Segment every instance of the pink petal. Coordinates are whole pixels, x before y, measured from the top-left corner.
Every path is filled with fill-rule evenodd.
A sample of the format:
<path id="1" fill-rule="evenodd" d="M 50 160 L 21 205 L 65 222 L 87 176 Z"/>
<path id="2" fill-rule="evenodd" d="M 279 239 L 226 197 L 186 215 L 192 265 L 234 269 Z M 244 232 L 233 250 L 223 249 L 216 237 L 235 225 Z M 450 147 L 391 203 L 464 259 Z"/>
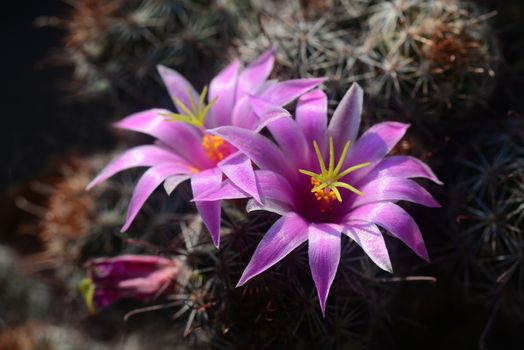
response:
<path id="1" fill-rule="evenodd" d="M 328 131 L 329 135 L 333 137 L 334 144 L 336 152 L 341 153 L 344 146 L 348 141 L 354 142 L 356 139 L 360 125 L 363 101 L 363 91 L 358 84 L 354 83 L 345 95 L 337 107 L 329 124 Z"/>
<path id="2" fill-rule="evenodd" d="M 301 217 L 294 213 L 288 213 L 277 221 L 264 236 L 255 251 L 248 265 L 244 271 L 236 287 L 243 285 L 252 278 L 266 270 L 281 260 L 292 251 L 306 241 L 308 237 L 308 226 L 306 221 Z"/>
<path id="3" fill-rule="evenodd" d="M 250 158 L 239 152 L 230 156 L 218 163 L 219 168 L 231 181 L 233 183 L 249 195 L 254 198 L 259 202 L 261 201 L 252 164 Z"/>
<path id="4" fill-rule="evenodd" d="M 258 119 L 256 115 L 252 110 L 249 96 L 245 96 L 239 99 L 238 99 L 233 109 L 232 116 L 231 125 L 243 128 L 250 129 L 254 129 L 258 127 Z"/>
<path id="5" fill-rule="evenodd" d="M 341 240 L 341 235 L 337 225 L 323 224 L 317 224 L 313 223 L 309 225 L 308 248 L 309 263 L 313 279 L 315 283 L 323 316 L 325 316 L 325 307 L 330 288 L 335 277 L 340 260 Z"/>
<path id="6" fill-rule="evenodd" d="M 198 101 L 199 95 L 192 86 L 181 74 L 174 70 L 162 65 L 158 65 L 157 68 L 162 80 L 168 91 L 176 107 L 175 99 L 173 97 L 177 98 L 183 103 L 187 106 L 191 106 L 189 95 L 190 90 L 195 101 Z M 181 114 L 183 111 L 178 110 L 178 106 L 177 109 Z"/>
<path id="7" fill-rule="evenodd" d="M 129 205 L 125 223 L 122 228 L 122 232 L 127 230 L 147 199 L 160 184 L 169 176 L 179 173 L 179 166 L 167 163 L 150 168 L 145 172 L 138 182 L 136 186 Z"/>
<path id="8" fill-rule="evenodd" d="M 298 172 L 291 168 L 288 162 L 278 147 L 267 138 L 253 131 L 236 127 L 228 126 L 224 126 L 209 131 L 209 133 L 217 135 L 223 138 L 232 145 L 251 159 L 257 165 L 262 169 L 272 170 L 281 174 L 289 174 Z"/>
<path id="9" fill-rule="evenodd" d="M 327 96 L 320 90 L 314 90 L 300 97 L 297 104 L 296 113 L 296 120 L 303 132 L 306 138 L 308 146 L 312 145 L 315 140 L 323 151 L 326 140 L 327 118 Z"/>
<path id="10" fill-rule="evenodd" d="M 362 163 L 368 162 L 372 165 L 350 174 L 351 181 L 355 184 L 359 180 L 369 173 L 377 163 L 381 161 L 403 137 L 409 125 L 397 122 L 383 122 L 373 126 L 366 131 L 350 149 L 343 168 Z"/>
<path id="11" fill-rule="evenodd" d="M 271 212 L 280 215 L 284 215 L 287 213 L 292 211 L 292 207 L 289 205 L 275 200 L 267 199 L 261 204 L 250 198 L 246 206 L 246 211 L 249 213 L 253 211 L 259 211 L 261 210 Z"/>
<path id="12" fill-rule="evenodd" d="M 395 201 L 402 200 L 436 208 L 441 206 L 425 189 L 412 180 L 399 178 L 387 177 L 380 177 L 359 187 L 359 190 L 363 192 L 364 196 L 355 196 L 352 205 L 354 207 L 380 201 Z"/>
<path id="13" fill-rule="evenodd" d="M 256 93 L 258 90 L 268 78 L 273 68 L 275 58 L 274 55 L 274 47 L 265 52 L 242 71 L 238 79 L 237 98 L 241 98 L 248 94 Z"/>
<path id="14" fill-rule="evenodd" d="M 293 164 L 296 169 L 303 167 L 309 167 L 309 148 L 306 139 L 295 121 L 291 118 L 281 118 L 268 123 L 267 127 L 276 141 L 279 145 L 285 157 Z"/>
<path id="15" fill-rule="evenodd" d="M 205 202 L 195 201 L 196 206 L 203 221 L 210 233 L 214 245 L 218 248 L 220 241 L 220 227 L 221 203 L 218 199 L 217 201 Z M 198 197 L 202 193 L 219 187 L 222 182 L 222 172 L 217 168 L 212 168 L 196 174 L 192 176 L 191 181 L 192 190 L 194 197 Z"/>
<path id="16" fill-rule="evenodd" d="M 416 178 L 426 178 L 438 184 L 442 185 L 442 183 L 428 166 L 420 160 L 410 156 L 392 156 L 384 158 L 362 181 L 369 181 L 375 178 L 380 177 Z"/>
<path id="17" fill-rule="evenodd" d="M 210 128 L 225 125 L 231 124 L 231 118 L 236 99 L 236 91 L 238 75 L 240 64 L 239 60 L 235 60 L 218 74 L 210 83 L 208 100 L 211 101 L 218 97 L 217 101 L 211 109 L 210 114 L 206 120 L 206 127 Z"/>
<path id="18" fill-rule="evenodd" d="M 288 111 L 281 107 L 255 96 L 250 95 L 248 98 L 252 108 L 254 112 L 258 119 L 256 131 L 260 131 L 266 126 L 276 120 L 287 117 L 291 118 L 291 114 Z"/>
<path id="19" fill-rule="evenodd" d="M 191 178 L 191 175 L 172 175 L 167 178 L 163 183 L 165 191 L 166 191 L 167 195 L 169 195 L 183 182 Z"/>
<path id="20" fill-rule="evenodd" d="M 368 223 L 356 222 L 357 221 L 344 225 L 344 234 L 345 234 L 359 245 L 375 264 L 385 271 L 392 272 L 392 266 L 387 248 L 382 234 L 376 225 Z"/>
<path id="21" fill-rule="evenodd" d="M 279 106 L 284 106 L 291 102 L 303 94 L 321 84 L 325 80 L 322 78 L 309 78 L 305 79 L 296 79 L 279 82 L 270 86 L 264 91 L 257 96 Z"/>
<path id="22" fill-rule="evenodd" d="M 202 134 L 196 128 L 181 122 L 170 122 L 166 121 L 166 117 L 160 114 L 171 113 L 167 110 L 155 109 L 151 109 L 133 114 L 114 124 L 116 127 L 128 130 L 144 133 L 153 136 L 172 149 L 180 156 L 184 158 L 196 166 L 205 168 L 213 165 L 204 152 L 201 145 L 202 139 Z"/>
<path id="23" fill-rule="evenodd" d="M 190 164 L 170 151 L 154 145 L 145 145 L 129 149 L 115 159 L 104 168 L 95 179 L 94 179 L 88 184 L 87 189 L 88 190 L 106 180 L 110 177 L 119 172 L 130 168 L 148 166 L 153 166 L 167 163 L 179 166 L 179 171 L 182 173 L 190 173 Z"/>
<path id="24" fill-rule="evenodd" d="M 270 171 L 260 170 L 255 171 L 256 182 L 260 191 L 261 201 L 274 200 L 284 203 L 290 206 L 295 206 L 292 189 L 287 180 L 278 174 Z M 248 198 L 252 196 L 243 190 L 230 179 L 226 179 L 218 187 L 205 191 L 194 198 L 194 201 L 200 201 L 204 202 L 215 201 L 225 199 L 233 199 Z"/>
<path id="25" fill-rule="evenodd" d="M 420 231 L 413 219 L 408 213 L 398 206 L 392 203 L 384 202 L 380 202 L 363 206 L 356 209 L 349 213 L 346 217 L 345 224 L 352 225 L 354 221 L 363 221 L 381 226 L 403 242 L 418 255 L 429 262 L 429 257 Z"/>

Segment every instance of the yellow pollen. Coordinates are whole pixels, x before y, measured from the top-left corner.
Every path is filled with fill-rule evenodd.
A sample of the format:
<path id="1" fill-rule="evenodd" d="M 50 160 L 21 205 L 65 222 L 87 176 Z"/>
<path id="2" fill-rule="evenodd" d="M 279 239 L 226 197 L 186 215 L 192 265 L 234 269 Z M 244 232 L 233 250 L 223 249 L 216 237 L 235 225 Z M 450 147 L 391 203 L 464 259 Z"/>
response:
<path id="1" fill-rule="evenodd" d="M 337 200 L 336 194 L 328 188 L 318 189 L 314 193 L 315 198 L 320 202 L 320 212 L 323 213 L 333 208 L 333 201 Z M 320 180 L 312 177 L 311 182 L 314 188 L 321 184 Z"/>
<path id="2" fill-rule="evenodd" d="M 228 155 L 227 153 L 229 149 L 229 145 L 225 141 L 224 139 L 218 136 L 212 135 L 205 135 L 202 140 L 202 145 L 208 157 L 212 160 L 217 162 L 222 160 Z"/>

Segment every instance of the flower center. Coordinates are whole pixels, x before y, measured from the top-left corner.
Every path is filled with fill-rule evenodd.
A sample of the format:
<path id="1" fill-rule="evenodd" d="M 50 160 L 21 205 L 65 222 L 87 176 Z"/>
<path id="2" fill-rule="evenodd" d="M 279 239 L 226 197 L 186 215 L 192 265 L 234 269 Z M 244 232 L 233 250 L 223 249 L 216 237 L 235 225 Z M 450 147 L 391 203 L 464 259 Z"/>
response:
<path id="1" fill-rule="evenodd" d="M 321 169 L 321 173 L 315 173 L 309 170 L 299 169 L 300 173 L 310 176 L 313 187 L 311 191 L 314 193 L 315 197 L 320 203 L 320 211 L 324 212 L 332 209 L 335 198 L 342 203 L 342 198 L 338 188 L 344 188 L 358 195 L 363 196 L 362 192 L 347 183 L 339 180 L 352 172 L 365 167 L 371 163 L 361 163 L 350 167 L 342 171 L 340 171 L 345 160 L 350 143 L 349 140 L 345 145 L 339 160 L 335 168 L 335 164 L 333 139 L 330 136 L 329 153 L 329 163 L 327 168 L 316 141 L 313 142 L 314 147 L 319 163 Z"/>
<path id="2" fill-rule="evenodd" d="M 215 162 L 219 162 L 232 153 L 232 149 L 231 145 L 222 138 L 218 136 L 205 134 L 202 140 L 202 146 L 208 157 Z"/>
<path id="3" fill-rule="evenodd" d="M 336 196 L 334 192 L 326 188 L 322 189 L 319 189 L 314 192 L 314 197 L 315 195 L 316 200 L 320 202 L 320 212 L 323 213 L 332 209 L 334 200 L 336 200 Z M 317 179 L 311 176 L 311 183 L 314 187 L 314 188 L 318 187 L 322 183 Z"/>
<path id="4" fill-rule="evenodd" d="M 205 105 L 205 99 L 208 90 L 207 86 L 205 86 L 199 98 L 198 107 L 193 96 L 191 87 L 188 92 L 190 102 L 190 106 L 187 106 L 175 96 L 173 96 L 175 103 L 179 110 L 183 112 L 183 114 L 176 113 L 162 114 L 167 117 L 167 121 L 178 121 L 186 123 L 192 125 L 196 127 L 204 127 L 205 118 L 211 108 L 214 104 L 218 98 L 218 96 L 213 99 L 208 105 Z"/>

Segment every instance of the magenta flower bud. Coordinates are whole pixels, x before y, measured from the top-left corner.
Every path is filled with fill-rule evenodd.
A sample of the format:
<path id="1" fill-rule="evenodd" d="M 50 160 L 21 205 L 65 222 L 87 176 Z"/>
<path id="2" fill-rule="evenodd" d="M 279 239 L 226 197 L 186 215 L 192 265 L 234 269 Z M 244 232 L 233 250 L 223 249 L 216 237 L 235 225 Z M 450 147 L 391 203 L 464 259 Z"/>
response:
<path id="1" fill-rule="evenodd" d="M 105 308 L 122 299 L 127 298 L 143 301 L 148 301 L 173 290 L 181 270 L 181 265 L 179 261 L 157 256 L 129 255 L 124 255 L 111 258 L 97 258 L 86 263 L 88 277 L 81 282 L 80 288 L 88 309 L 93 313 L 97 310 Z"/>

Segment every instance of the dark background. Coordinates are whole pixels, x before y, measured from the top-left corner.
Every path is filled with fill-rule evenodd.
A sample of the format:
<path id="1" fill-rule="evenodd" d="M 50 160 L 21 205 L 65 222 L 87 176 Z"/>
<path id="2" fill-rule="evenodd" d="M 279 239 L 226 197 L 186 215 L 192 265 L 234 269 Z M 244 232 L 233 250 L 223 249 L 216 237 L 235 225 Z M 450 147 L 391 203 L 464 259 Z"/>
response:
<path id="1" fill-rule="evenodd" d="M 48 0 L 46 1 L 11 1 L 3 4 L 1 40 L 3 47 L 1 61 L 4 73 L 2 79 L 2 137 L 0 137 L 0 160 L 2 164 L 0 175 L 0 190 L 11 188 L 39 175 L 47 169 L 50 159 L 54 156 L 73 152 L 84 153 L 99 148 L 108 147 L 111 143 L 111 135 L 107 127 L 108 111 L 102 108 L 92 109 L 93 104 L 76 102 L 67 97 L 70 93 L 63 89 L 71 74 L 70 70 L 52 63 L 50 57 L 54 50 L 62 45 L 63 32 L 57 28 L 36 26 L 36 19 L 43 16 L 59 16 L 67 14 L 71 7 L 62 0 Z"/>

